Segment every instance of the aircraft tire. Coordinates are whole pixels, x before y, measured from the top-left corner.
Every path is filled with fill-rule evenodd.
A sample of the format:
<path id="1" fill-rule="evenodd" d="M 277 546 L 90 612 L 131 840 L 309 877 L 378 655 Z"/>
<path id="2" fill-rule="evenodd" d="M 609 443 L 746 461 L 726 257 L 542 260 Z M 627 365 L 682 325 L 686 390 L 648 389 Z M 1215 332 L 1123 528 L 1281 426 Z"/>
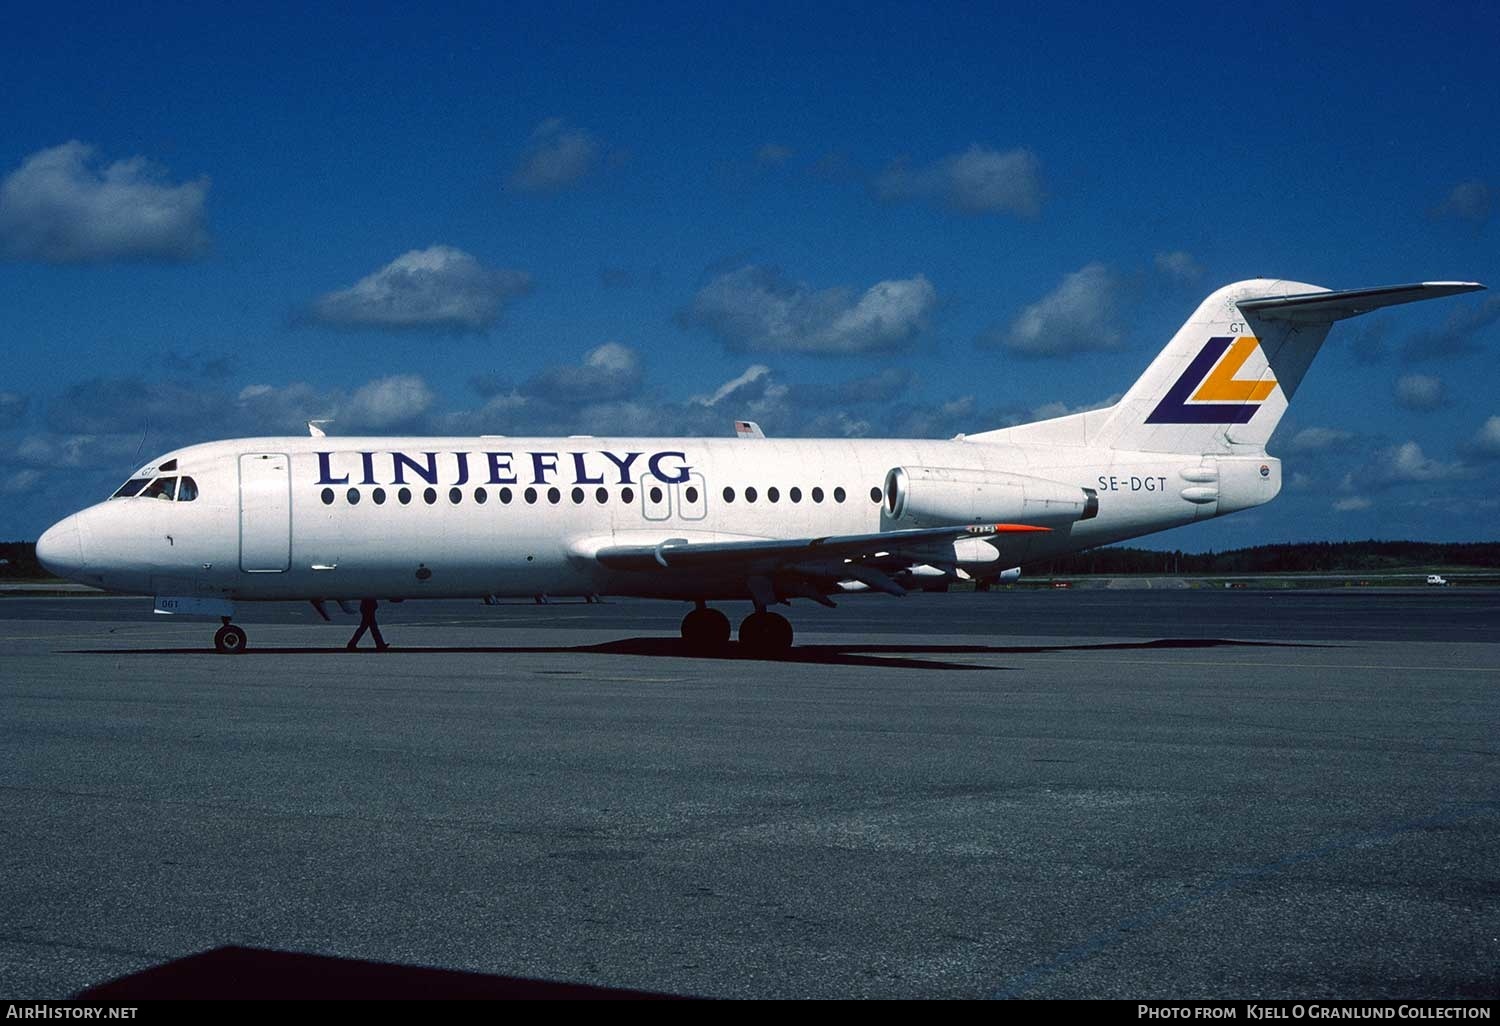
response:
<path id="1" fill-rule="evenodd" d="M 755 612 L 746 617 L 740 626 L 739 637 L 740 645 L 758 655 L 779 655 L 791 647 L 794 630 L 784 616 L 770 612 Z"/>
<path id="2" fill-rule="evenodd" d="M 217 631 L 214 637 L 215 648 L 219 653 L 234 654 L 239 654 L 244 652 L 247 646 L 247 636 L 245 631 L 238 626 L 226 624 Z"/>
<path id="3" fill-rule="evenodd" d="M 681 627 L 682 639 L 689 648 L 698 651 L 711 651 L 721 648 L 728 642 L 731 632 L 731 626 L 727 617 L 720 611 L 706 607 L 692 610 L 684 617 Z"/>

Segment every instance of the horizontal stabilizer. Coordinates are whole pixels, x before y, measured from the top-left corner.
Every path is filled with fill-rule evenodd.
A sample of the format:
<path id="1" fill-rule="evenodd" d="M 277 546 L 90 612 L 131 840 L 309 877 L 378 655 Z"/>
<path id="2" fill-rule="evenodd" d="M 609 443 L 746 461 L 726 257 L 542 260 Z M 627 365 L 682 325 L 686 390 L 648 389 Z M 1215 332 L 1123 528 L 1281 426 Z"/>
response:
<path id="1" fill-rule="evenodd" d="M 1425 282 L 1412 284 L 1383 287 L 1274 296 L 1263 296 L 1238 300 L 1237 305 L 1244 312 L 1265 319 L 1326 323 L 1356 316 L 1380 308 L 1418 301 L 1444 297 L 1484 289 L 1482 284 L 1470 282 Z"/>

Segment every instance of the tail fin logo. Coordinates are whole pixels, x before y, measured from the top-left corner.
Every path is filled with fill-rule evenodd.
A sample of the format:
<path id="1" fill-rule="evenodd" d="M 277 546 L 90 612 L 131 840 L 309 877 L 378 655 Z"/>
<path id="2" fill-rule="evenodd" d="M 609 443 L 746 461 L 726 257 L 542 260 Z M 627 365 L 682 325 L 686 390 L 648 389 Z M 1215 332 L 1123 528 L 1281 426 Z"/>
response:
<path id="1" fill-rule="evenodd" d="M 1259 343 L 1254 336 L 1211 337 L 1145 421 L 1150 424 L 1246 424 L 1260 408 L 1260 404 L 1273 393 L 1277 383 L 1269 370 L 1254 379 L 1240 379 L 1236 377 Z"/>

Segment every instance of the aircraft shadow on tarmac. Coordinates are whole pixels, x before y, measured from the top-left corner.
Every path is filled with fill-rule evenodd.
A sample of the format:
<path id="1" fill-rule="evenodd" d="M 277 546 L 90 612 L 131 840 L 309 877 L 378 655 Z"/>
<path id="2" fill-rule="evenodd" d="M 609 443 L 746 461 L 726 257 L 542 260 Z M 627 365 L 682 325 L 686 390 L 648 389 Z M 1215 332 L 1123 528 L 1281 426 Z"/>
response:
<path id="1" fill-rule="evenodd" d="M 111 1002 L 171 999 L 206 1000 L 308 1000 L 312 999 L 373 1000 L 460 999 L 582 1000 L 661 999 L 672 995 L 562 982 L 342 958 L 279 950 L 227 946 L 178 959 L 90 987 L 75 996 L 75 1000 Z"/>
<path id="2" fill-rule="evenodd" d="M 1009 668 L 950 661 L 931 657 L 1042 654 L 1057 652 L 1090 652 L 1151 651 L 1234 647 L 1289 648 L 1313 648 L 1329 646 L 1298 642 L 1247 641 L 1223 639 L 1158 639 L 1149 641 L 1088 644 L 992 645 L 968 644 L 872 644 L 866 643 L 798 645 L 777 656 L 754 654 L 731 642 L 718 651 L 703 652 L 689 648 L 678 638 L 639 637 L 591 645 L 569 646 L 394 646 L 382 653 L 368 647 L 351 651 L 343 647 L 249 647 L 240 656 L 272 655 L 377 656 L 468 654 L 518 655 L 524 654 L 581 655 L 617 655 L 645 657 L 796 663 L 929 670 L 992 670 Z M 101 649 L 77 650 L 70 654 L 93 655 L 203 655 L 212 649 L 179 648 Z"/>

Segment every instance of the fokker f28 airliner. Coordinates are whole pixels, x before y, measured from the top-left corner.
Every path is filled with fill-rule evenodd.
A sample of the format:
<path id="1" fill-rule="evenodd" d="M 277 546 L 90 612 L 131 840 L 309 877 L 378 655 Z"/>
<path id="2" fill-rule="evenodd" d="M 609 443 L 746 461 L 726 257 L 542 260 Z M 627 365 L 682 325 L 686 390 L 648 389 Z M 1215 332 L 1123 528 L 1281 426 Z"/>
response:
<path id="1" fill-rule="evenodd" d="M 792 645 L 792 626 L 769 607 L 800 597 L 829 605 L 840 592 L 871 589 L 900 595 L 925 574 L 993 579 L 1007 568 L 1263 505 L 1281 489 L 1281 465 L 1265 448 L 1333 322 L 1383 307 L 1481 289 L 1478 283 L 1439 282 L 1339 291 L 1288 281 L 1258 279 L 1232 283 L 1209 296 L 1119 402 L 1112 407 L 948 440 L 768 439 L 745 424 L 736 438 L 323 437 L 270 437 L 213 442 L 172 451 L 138 470 L 113 496 L 52 526 L 37 542 L 37 558 L 53 573 L 107 590 L 155 596 L 157 610 L 219 617 L 218 651 L 242 652 L 248 637 L 232 620 L 237 602 L 272 600 L 340 601 L 507 596 L 626 595 L 694 602 L 682 623 L 682 638 L 695 650 L 727 644 L 731 622 L 710 600 L 749 600 L 755 607 L 738 628 L 742 650 L 772 655 Z"/>

